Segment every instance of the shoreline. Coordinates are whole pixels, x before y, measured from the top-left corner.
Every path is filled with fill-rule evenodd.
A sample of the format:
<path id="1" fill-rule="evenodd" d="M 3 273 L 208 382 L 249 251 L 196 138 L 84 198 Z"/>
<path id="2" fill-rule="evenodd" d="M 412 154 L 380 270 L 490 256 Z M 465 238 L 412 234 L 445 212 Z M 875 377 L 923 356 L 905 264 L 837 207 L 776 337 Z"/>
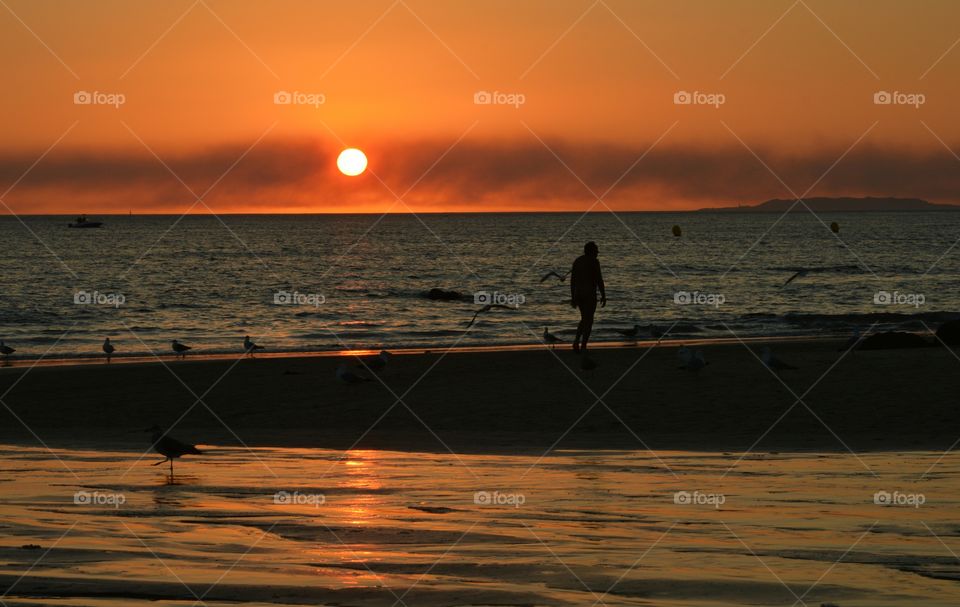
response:
<path id="1" fill-rule="evenodd" d="M 0 407 L 0 442 L 19 444 L 149 445 L 149 435 L 142 430 L 156 424 L 169 429 L 171 436 L 189 443 L 239 447 L 258 446 L 476 453 L 526 453 L 578 449 L 726 452 L 765 451 L 944 451 L 960 437 L 960 412 L 955 405 L 955 386 L 944 378 L 956 375 L 958 362 L 947 348 L 841 352 L 842 340 L 808 340 L 713 343 L 701 346 L 709 365 L 696 374 L 679 369 L 676 342 L 652 347 L 609 347 L 592 350 L 597 369 L 584 371 L 570 348 L 442 352 L 396 355 L 370 383 L 344 384 L 334 374 L 345 353 L 316 356 L 266 357 L 111 364 L 11 367 L 0 373 L 0 389 L 5 407 Z M 758 360 L 761 343 L 771 344 L 777 356 L 800 368 L 775 375 Z"/>
<path id="2" fill-rule="evenodd" d="M 104 353 L 70 357 L 23 357 L 13 356 L 0 360 L 0 373 L 7 369 L 20 369 L 34 367 L 54 367 L 100 365 L 158 364 L 165 363 L 232 361 L 252 358 L 241 352 L 212 352 L 207 354 L 200 350 L 191 350 L 184 360 L 173 354 L 129 355 L 114 355 L 108 364 Z M 717 337 L 666 339 L 650 339 L 591 342 L 590 350 L 633 349 L 644 349 L 652 347 L 704 346 L 745 343 L 752 344 L 811 342 L 836 342 L 845 339 L 839 336 L 831 335 L 819 337 L 804 335 L 779 335 L 773 336 Z M 543 343 L 525 343 L 457 346 L 453 347 L 420 347 L 388 348 L 390 353 L 400 355 L 517 352 L 543 350 Z M 303 359 L 376 355 L 381 349 L 360 349 L 273 351 L 258 351 L 253 359 Z"/>

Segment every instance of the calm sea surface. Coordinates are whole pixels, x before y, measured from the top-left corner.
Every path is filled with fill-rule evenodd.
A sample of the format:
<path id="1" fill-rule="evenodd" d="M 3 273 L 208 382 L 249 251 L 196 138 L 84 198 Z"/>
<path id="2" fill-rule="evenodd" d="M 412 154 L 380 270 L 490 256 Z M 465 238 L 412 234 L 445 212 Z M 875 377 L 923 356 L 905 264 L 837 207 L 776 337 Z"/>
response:
<path id="1" fill-rule="evenodd" d="M 882 326 L 924 331 L 960 311 L 960 249 L 951 249 L 960 235 L 960 213 L 822 213 L 818 218 L 804 211 L 788 215 L 659 213 L 519 214 L 352 216 L 103 217 L 102 229 L 67 229 L 67 217 L 0 217 L 0 263 L 4 278 L 0 309 L 0 337 L 23 357 L 99 355 L 104 337 L 111 337 L 121 355 L 169 353 L 171 339 L 178 339 L 205 353 L 238 352 L 245 333 L 273 351 L 294 351 L 534 343 L 544 327 L 569 340 L 577 320 L 567 302 L 568 284 L 540 278 L 551 269 L 565 274 L 587 239 L 599 242 L 610 303 L 599 315 L 595 340 L 621 339 L 614 329 L 642 325 L 639 337 L 670 328 L 667 338 L 772 335 L 846 334 L 856 327 Z M 494 309 L 465 333 L 479 291 L 511 303 L 522 302 L 516 311 Z M 424 296 L 433 287 L 461 292 L 461 301 L 431 301 Z M 894 305 L 875 305 L 878 291 L 891 292 Z M 782 286 L 801 267 L 810 273 Z M 841 226 L 837 237 L 826 227 L 833 221 Z M 670 233 L 675 224 L 683 229 L 680 239 Z"/>

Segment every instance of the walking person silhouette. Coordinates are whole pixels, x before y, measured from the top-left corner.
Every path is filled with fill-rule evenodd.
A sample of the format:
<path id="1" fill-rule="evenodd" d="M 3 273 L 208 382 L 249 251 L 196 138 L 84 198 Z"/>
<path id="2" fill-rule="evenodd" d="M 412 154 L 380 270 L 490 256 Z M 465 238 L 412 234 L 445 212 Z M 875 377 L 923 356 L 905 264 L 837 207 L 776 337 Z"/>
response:
<path id="1" fill-rule="evenodd" d="M 600 265 L 598 259 L 599 249 L 595 242 L 591 241 L 584 246 L 584 254 L 575 260 L 572 267 L 570 280 L 571 288 L 571 306 L 580 310 L 581 317 L 573 343 L 573 351 L 586 354 L 587 346 L 592 328 L 597 305 L 597 294 L 599 290 L 601 307 L 605 307 L 606 301 L 605 288 Z"/>

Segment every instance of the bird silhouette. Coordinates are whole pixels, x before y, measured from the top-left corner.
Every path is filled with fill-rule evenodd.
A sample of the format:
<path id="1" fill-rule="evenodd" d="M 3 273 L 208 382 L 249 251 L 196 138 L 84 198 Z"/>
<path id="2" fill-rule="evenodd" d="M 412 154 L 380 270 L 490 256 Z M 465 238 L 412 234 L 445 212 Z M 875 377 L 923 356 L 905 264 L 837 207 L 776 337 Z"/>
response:
<path id="1" fill-rule="evenodd" d="M 115 350 L 115 347 L 111 344 L 109 336 L 107 337 L 104 342 L 102 346 L 102 351 L 106 354 L 107 362 L 108 364 L 111 360 L 111 357 Z"/>
<path id="2" fill-rule="evenodd" d="M 248 334 L 244 339 L 244 350 L 246 354 L 252 357 L 256 350 L 261 350 L 265 347 L 256 344 L 250 340 L 250 336 Z"/>
<path id="3" fill-rule="evenodd" d="M 500 308 L 510 310 L 516 310 L 517 308 L 503 304 L 487 304 L 478 310 L 467 324 L 466 328 L 470 329 L 469 328 L 475 323 L 476 319 L 480 314 L 488 312 L 493 309 Z"/>
<path id="4" fill-rule="evenodd" d="M 554 271 L 551 271 L 546 274 L 540 279 L 540 283 L 544 282 L 550 278 L 553 277 L 561 282 L 565 282 L 570 272 L 564 273 L 566 274 L 562 275 Z"/>
<path id="5" fill-rule="evenodd" d="M 806 269 L 802 269 L 797 271 L 782 284 L 781 287 L 785 287 L 798 278 L 806 277 L 810 271 Z"/>
<path id="6" fill-rule="evenodd" d="M 173 340 L 171 344 L 172 349 L 177 357 L 185 358 L 186 352 L 192 349 L 191 347 L 180 343 L 178 340 Z"/>
<path id="7" fill-rule="evenodd" d="M 0 339 L 0 352 L 5 358 L 8 357 L 16 351 L 14 348 L 8 346 Z"/>
<path id="8" fill-rule="evenodd" d="M 379 371 L 386 367 L 387 364 L 392 356 L 392 354 L 385 350 L 381 350 L 377 356 L 369 356 L 360 358 L 364 366 L 369 369 L 375 371 Z"/>
<path id="9" fill-rule="evenodd" d="M 145 431 L 152 432 L 152 446 L 155 451 L 166 458 L 153 464 L 154 466 L 169 462 L 170 466 L 170 474 L 173 475 L 173 460 L 184 455 L 199 455 L 203 453 L 192 445 L 180 441 L 168 435 L 159 426 L 155 425 Z"/>
<path id="10" fill-rule="evenodd" d="M 544 327 L 543 338 L 544 342 L 550 345 L 552 349 L 556 344 L 563 343 L 563 341 L 554 335 L 549 332 L 547 327 Z"/>

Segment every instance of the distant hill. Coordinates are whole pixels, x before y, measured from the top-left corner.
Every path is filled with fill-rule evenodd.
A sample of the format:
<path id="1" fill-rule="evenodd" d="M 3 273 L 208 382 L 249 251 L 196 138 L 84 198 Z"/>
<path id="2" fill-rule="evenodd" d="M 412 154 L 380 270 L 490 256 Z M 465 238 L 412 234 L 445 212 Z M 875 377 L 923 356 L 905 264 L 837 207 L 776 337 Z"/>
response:
<path id="1" fill-rule="evenodd" d="M 804 203 L 814 212 L 857 212 L 896 211 L 900 212 L 909 211 L 960 211 L 960 205 L 936 204 L 921 199 L 909 198 L 882 198 L 866 197 L 862 198 L 846 197 L 820 197 L 804 199 Z M 699 208 L 698 212 L 772 212 L 785 213 L 796 200 L 771 199 L 756 205 L 732 207 Z M 801 211 L 806 213 L 806 208 L 799 203 L 793 208 L 794 212 Z"/>

